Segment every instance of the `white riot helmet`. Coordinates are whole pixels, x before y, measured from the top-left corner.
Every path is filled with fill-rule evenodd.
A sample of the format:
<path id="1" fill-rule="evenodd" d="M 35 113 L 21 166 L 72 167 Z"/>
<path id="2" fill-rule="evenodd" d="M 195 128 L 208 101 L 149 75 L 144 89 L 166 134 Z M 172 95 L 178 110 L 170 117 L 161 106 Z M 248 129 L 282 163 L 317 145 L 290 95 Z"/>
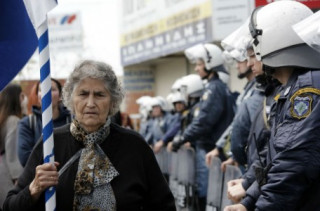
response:
<path id="1" fill-rule="evenodd" d="M 173 93 L 170 94 L 172 94 L 171 97 L 171 103 L 174 104 L 180 102 L 186 104 L 186 100 L 185 95 L 178 91 L 177 91 Z"/>
<path id="2" fill-rule="evenodd" d="M 173 94 L 172 92 L 168 94 L 166 98 L 167 104 L 167 108 L 169 112 L 170 109 L 170 111 L 174 109 L 174 107 L 172 101 L 172 100 L 174 96 L 174 92 Z"/>
<path id="3" fill-rule="evenodd" d="M 247 49 L 249 45 L 252 38 L 250 34 L 248 26 L 249 22 L 249 18 L 248 18 L 243 25 L 242 25 L 236 30 L 224 39 L 222 40 L 221 44 L 222 46 L 225 50 L 224 54 L 240 62 L 247 60 Z"/>
<path id="4" fill-rule="evenodd" d="M 209 73 L 213 71 L 222 72 L 226 72 L 225 68 L 223 66 L 223 62 L 222 53 L 221 49 L 217 46 L 213 44 L 199 44 L 189 48 L 185 50 L 185 54 L 188 59 L 191 63 L 196 63 L 197 60 L 200 59 L 205 63 L 205 71 Z"/>
<path id="5" fill-rule="evenodd" d="M 223 60 L 227 63 L 233 63 L 234 59 L 230 53 L 230 51 L 226 50 L 224 50 L 222 54 Z"/>
<path id="6" fill-rule="evenodd" d="M 139 104 L 139 112 L 141 116 L 141 119 L 145 120 L 149 117 L 148 116 L 152 109 L 151 105 L 152 99 L 152 97 L 148 96 L 143 96 L 139 98 L 136 101 L 137 104 Z"/>
<path id="7" fill-rule="evenodd" d="M 181 88 L 181 84 L 182 80 L 181 78 L 178 78 L 173 84 L 171 88 L 171 92 L 173 92 L 177 91 Z"/>
<path id="8" fill-rule="evenodd" d="M 319 52 L 320 52 L 320 11 L 319 11 L 314 14 L 310 16 L 302 21 L 294 25 L 293 28 L 294 30 L 303 41 L 311 47 Z"/>
<path id="9" fill-rule="evenodd" d="M 182 84 L 181 91 L 184 94 L 188 97 L 200 97 L 202 94 L 204 87 L 203 82 L 200 76 L 196 74 L 189 74 L 191 75 L 183 76 L 181 84 Z"/>
<path id="10" fill-rule="evenodd" d="M 151 100 L 153 98 L 149 96 L 143 96 L 139 98 L 136 100 L 136 103 L 140 105 L 140 106 L 146 104 L 146 102 Z"/>
<path id="11" fill-rule="evenodd" d="M 159 96 L 155 96 L 157 97 L 153 97 L 150 104 L 151 107 L 158 106 L 160 106 L 161 110 L 166 111 L 168 110 L 167 102 L 166 101 L 163 97 Z"/>
<path id="12" fill-rule="evenodd" d="M 312 68 L 320 68 L 320 63 L 319 54 L 315 53 L 316 51 L 306 45 L 298 35 L 293 30 L 291 26 L 299 22 L 312 14 L 312 12 L 308 7 L 301 3 L 294 1 L 276 1 L 265 6 L 254 10 L 250 18 L 249 29 L 251 34 L 254 39 L 253 42 L 253 46 L 257 59 L 262 60 L 263 64 L 272 67 L 284 67 L 286 66 Z"/>

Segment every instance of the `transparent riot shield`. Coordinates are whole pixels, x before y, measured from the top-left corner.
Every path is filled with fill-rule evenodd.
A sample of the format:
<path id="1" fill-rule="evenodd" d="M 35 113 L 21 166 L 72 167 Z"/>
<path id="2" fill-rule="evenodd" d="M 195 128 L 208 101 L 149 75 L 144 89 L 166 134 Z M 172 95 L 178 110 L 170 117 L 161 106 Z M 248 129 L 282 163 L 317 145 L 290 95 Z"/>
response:
<path id="1" fill-rule="evenodd" d="M 168 156 L 169 156 L 167 151 L 166 148 L 167 147 L 162 147 L 160 151 L 159 152 L 155 154 L 156 159 L 161 170 L 164 175 L 168 175 L 169 173 L 168 164 L 169 166 L 168 161 Z"/>
<path id="2" fill-rule="evenodd" d="M 177 210 L 179 210 L 178 207 L 177 203 L 178 191 L 178 153 L 174 152 L 168 152 L 170 160 L 169 163 L 169 186 L 172 193 L 175 199 Z"/>
<path id="3" fill-rule="evenodd" d="M 232 201 L 228 199 L 227 194 L 227 185 L 228 181 L 235 179 L 236 179 L 240 178 L 242 174 L 239 168 L 235 166 L 229 165 L 227 165 L 226 170 L 224 177 L 224 183 L 222 195 L 221 209 L 223 210 L 224 207 L 232 204 Z"/>
<path id="4" fill-rule="evenodd" d="M 181 148 L 178 152 L 178 189 L 177 204 L 179 208 L 180 211 L 195 211 L 196 209 L 195 184 L 195 151 L 191 148 Z"/>
<path id="5" fill-rule="evenodd" d="M 221 169 L 221 161 L 218 157 L 213 157 L 211 160 L 211 164 L 209 168 L 209 176 L 208 187 L 207 202 L 206 211 L 219 211 L 221 208 L 221 201 L 223 186 L 223 173 Z"/>

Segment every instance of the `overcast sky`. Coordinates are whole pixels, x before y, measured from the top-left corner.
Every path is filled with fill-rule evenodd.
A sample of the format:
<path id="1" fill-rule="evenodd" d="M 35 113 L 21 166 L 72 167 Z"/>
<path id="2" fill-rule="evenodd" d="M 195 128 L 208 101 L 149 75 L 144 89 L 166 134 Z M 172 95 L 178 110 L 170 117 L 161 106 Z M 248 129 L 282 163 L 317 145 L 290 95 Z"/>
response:
<path id="1" fill-rule="evenodd" d="M 118 15 L 119 8 L 117 2 L 120 1 L 108 0 L 58 0 L 58 6 L 52 10 L 53 14 L 70 13 L 79 11 L 81 14 L 83 29 L 83 42 L 84 50 L 77 50 L 66 52 L 60 51 L 51 53 L 51 76 L 57 78 L 66 78 L 72 70 L 74 66 L 78 61 L 80 57 L 89 59 L 93 59 L 103 61 L 111 65 L 114 69 L 117 75 L 122 75 L 122 68 L 120 62 L 120 53 Z M 38 53 L 36 53 L 31 61 L 20 74 L 17 79 L 39 79 L 38 64 Z"/>

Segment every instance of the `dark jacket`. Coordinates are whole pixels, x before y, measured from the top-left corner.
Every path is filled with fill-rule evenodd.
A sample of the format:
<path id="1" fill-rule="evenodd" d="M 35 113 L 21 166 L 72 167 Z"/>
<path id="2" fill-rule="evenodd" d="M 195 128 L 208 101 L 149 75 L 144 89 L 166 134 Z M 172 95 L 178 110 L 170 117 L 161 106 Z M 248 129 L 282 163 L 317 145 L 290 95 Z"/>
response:
<path id="1" fill-rule="evenodd" d="M 18 125 L 18 156 L 20 162 L 24 167 L 26 163 L 34 146 L 41 136 L 42 134 L 42 115 L 41 111 L 39 107 L 33 106 L 32 111 L 32 116 L 29 115 L 21 119 Z M 59 127 L 71 122 L 71 116 L 69 111 L 64 107 L 60 106 L 59 109 L 60 114 L 58 118 L 53 120 L 53 127 Z"/>
<path id="2" fill-rule="evenodd" d="M 240 104 L 235 117 L 233 121 L 233 126 L 231 134 L 231 149 L 233 157 L 240 165 L 246 165 L 248 161 L 247 160 L 246 150 L 245 150 L 248 145 L 247 141 L 249 136 L 251 125 L 254 120 L 257 110 L 262 104 L 264 96 L 264 92 L 259 89 L 254 89 L 251 96 L 246 99 Z"/>
<path id="3" fill-rule="evenodd" d="M 172 126 L 172 116 L 171 114 L 167 112 L 163 112 L 163 116 L 155 118 L 152 118 L 152 119 L 147 122 L 149 122 L 148 124 L 147 133 L 145 137 L 146 140 L 149 145 L 153 145 L 160 140 L 161 140 L 164 135 Z"/>
<path id="4" fill-rule="evenodd" d="M 166 132 L 162 137 L 161 140 L 165 143 L 167 144 L 168 142 L 172 141 L 175 136 L 179 131 L 181 127 L 181 122 L 183 117 L 182 113 L 177 112 L 177 113 L 174 114 L 171 119 L 171 125 Z"/>
<path id="5" fill-rule="evenodd" d="M 199 110 L 196 114 L 191 123 L 184 132 L 183 136 L 185 141 L 189 141 L 194 143 L 199 147 L 209 151 L 215 148 L 215 144 L 218 139 L 233 120 L 234 114 L 235 103 L 230 91 L 228 88 L 219 78 L 213 77 L 208 82 L 205 87 L 204 94 L 203 94 L 199 104 Z"/>
<path id="6" fill-rule="evenodd" d="M 120 174 L 110 182 L 115 195 L 117 206 L 117 211 L 137 210 L 164 211 L 175 211 L 174 199 L 160 170 L 152 151 L 140 135 L 130 130 L 122 128 L 112 123 L 110 129 L 110 134 L 104 142 L 100 145 L 116 169 Z M 4 205 L 4 210 L 16 211 L 29 210 L 35 211 L 40 210 L 45 210 L 44 205 L 44 193 L 36 205 L 31 205 L 31 198 L 28 187 L 34 177 L 36 166 L 42 163 L 42 142 L 38 142 L 27 163 L 24 171 L 22 175 L 19 179 L 19 183 L 14 189 L 10 191 Z M 70 126 L 69 124 L 54 130 L 55 160 L 60 163 L 58 170 L 79 150 L 84 146 L 75 140 L 69 131 Z M 59 179 L 59 183 L 56 189 L 56 210 L 72 210 L 73 199 L 74 195 L 74 182 L 77 171 L 79 158 L 65 171 L 65 172 Z"/>
<path id="7" fill-rule="evenodd" d="M 260 194 L 260 190 L 259 185 L 257 181 L 263 182 L 263 170 L 266 166 L 266 161 L 268 150 L 267 144 L 270 138 L 270 130 L 271 126 L 270 121 L 270 111 L 272 106 L 275 102 L 276 97 L 279 93 L 281 88 L 280 83 L 276 80 L 270 80 L 267 85 L 263 86 L 265 96 L 263 101 L 256 112 L 254 120 L 250 129 L 250 134 L 248 139 L 247 156 L 247 164 L 248 168 L 244 175 L 242 176 L 243 180 L 242 185 L 246 192 L 246 196 L 241 203 L 249 210 L 254 209 L 255 202 Z M 257 175 L 260 178 L 256 178 Z"/>
<path id="8" fill-rule="evenodd" d="M 297 74 L 293 74 L 281 93 L 276 105 L 274 116 L 272 118 L 274 127 L 271 128 L 271 137 L 269 143 L 269 150 L 267 162 L 270 168 L 267 175 L 267 184 L 261 187 L 261 194 L 256 204 L 256 210 L 320 210 L 320 107 L 320 71 L 306 71 L 308 72 Z"/>
<path id="9" fill-rule="evenodd" d="M 320 71 L 315 71 L 299 72 L 295 71 L 282 91 L 274 109 L 271 109 L 272 128 L 271 129 L 271 137 L 268 144 L 267 163 L 268 171 L 266 177 L 267 183 L 261 187 L 261 191 L 258 186 L 252 192 L 260 191 L 260 195 L 255 205 L 257 210 L 320 210 L 320 107 Z M 256 198 L 251 198 L 251 204 L 255 202 Z"/>
<path id="10" fill-rule="evenodd" d="M 264 168 L 266 164 L 266 155 L 267 149 L 266 144 L 270 137 L 270 132 L 264 118 L 265 113 L 264 109 L 264 105 L 261 103 L 256 113 L 254 121 L 252 122 L 252 126 L 250 130 L 250 134 L 248 138 L 247 151 L 247 169 L 242 178 L 244 179 L 242 183 L 243 187 L 246 191 L 256 179 L 255 170 L 256 167 Z"/>

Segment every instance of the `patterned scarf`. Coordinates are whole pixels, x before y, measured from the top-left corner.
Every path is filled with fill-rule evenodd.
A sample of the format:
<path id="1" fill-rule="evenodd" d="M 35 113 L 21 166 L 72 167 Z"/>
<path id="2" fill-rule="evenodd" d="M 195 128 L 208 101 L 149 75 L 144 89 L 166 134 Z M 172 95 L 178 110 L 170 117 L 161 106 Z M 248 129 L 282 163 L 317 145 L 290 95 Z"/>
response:
<path id="1" fill-rule="evenodd" d="M 73 210 L 101 210 L 112 211 L 116 210 L 116 200 L 110 183 L 112 179 L 119 175 L 119 174 L 103 151 L 99 145 L 108 137 L 110 130 L 110 125 L 111 121 L 109 117 L 105 124 L 96 131 L 92 133 L 86 132 L 80 125 L 78 121 L 74 119 L 70 127 L 70 131 L 76 140 L 84 144 L 85 148 L 82 150 L 79 162 L 78 169 L 75 180 L 74 187 L 75 193 L 74 197 Z"/>

